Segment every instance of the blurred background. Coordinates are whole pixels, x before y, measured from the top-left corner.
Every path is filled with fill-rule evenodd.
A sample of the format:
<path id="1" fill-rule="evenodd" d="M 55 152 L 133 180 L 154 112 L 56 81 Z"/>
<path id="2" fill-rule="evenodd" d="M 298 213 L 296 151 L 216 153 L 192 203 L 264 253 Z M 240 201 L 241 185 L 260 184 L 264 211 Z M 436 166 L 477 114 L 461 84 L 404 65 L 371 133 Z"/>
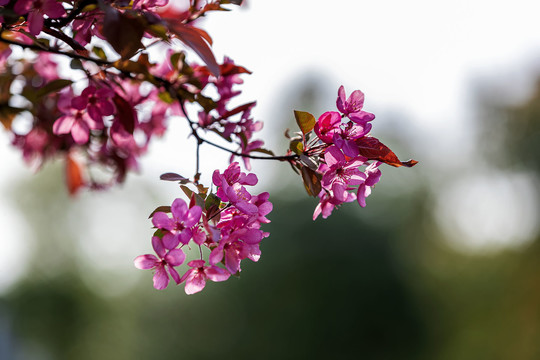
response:
<path id="1" fill-rule="evenodd" d="M 227 55 L 254 73 L 245 79 L 242 101 L 258 100 L 255 117 L 266 122 L 262 136 L 277 154 L 287 147 L 283 131 L 294 126 L 293 109 L 319 114 L 334 109 L 338 86 L 344 85 L 348 93 L 360 88 L 366 95 L 365 109 L 376 114 L 372 133 L 404 159 L 413 158 L 421 162 L 412 169 L 383 167 L 383 176 L 363 210 L 355 204 L 344 205 L 327 220 L 311 221 L 316 199 L 308 198 L 299 179 L 286 164 L 268 162 L 252 164 L 260 179 L 256 191 L 270 191 L 274 207 L 259 263 L 244 261 L 242 276 L 223 283 L 209 283 L 202 293 L 186 296 L 182 286 L 159 291 L 152 288 L 151 272 L 133 268 L 133 257 L 151 252 L 149 214 L 156 206 L 168 204 L 182 193 L 175 183 L 159 182 L 159 174 L 170 171 L 191 175 L 194 170 L 187 130 L 174 124 L 162 142 L 155 143 L 143 161 L 141 174 L 130 175 L 124 185 L 103 193 L 84 193 L 70 200 L 63 182 L 62 164 L 52 162 L 37 174 L 25 167 L 20 154 L 10 147 L 8 136 L 0 136 L 0 359 L 212 359 L 344 358 L 453 360 L 458 359 L 540 359 L 540 247 L 539 232 L 540 186 L 540 32 L 537 25 L 540 3 L 532 0 L 500 1 L 367 1 L 249 1 L 243 9 L 210 15 L 203 26 L 212 35 L 217 58 Z M 228 156 L 205 148 L 206 180 L 212 168 L 225 168 Z"/>

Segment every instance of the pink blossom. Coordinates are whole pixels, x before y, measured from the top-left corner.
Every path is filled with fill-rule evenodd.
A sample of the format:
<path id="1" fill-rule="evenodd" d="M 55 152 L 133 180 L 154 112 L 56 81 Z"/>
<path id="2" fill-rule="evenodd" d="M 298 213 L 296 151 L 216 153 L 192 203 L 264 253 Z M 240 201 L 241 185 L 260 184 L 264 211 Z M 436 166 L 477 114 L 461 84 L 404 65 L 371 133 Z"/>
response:
<path id="1" fill-rule="evenodd" d="M 334 183 L 331 190 L 327 189 L 322 189 L 319 195 L 319 203 L 316 207 L 313 216 L 313 221 L 321 214 L 324 219 L 330 216 L 334 208 L 339 205 L 345 202 L 352 202 L 356 199 L 356 195 L 353 193 L 347 192 L 343 185 L 338 183 Z"/>
<path id="2" fill-rule="evenodd" d="M 98 89 L 94 86 L 90 85 L 82 91 L 81 95 L 73 98 L 72 102 L 76 108 L 81 109 L 86 108 L 90 116 L 95 122 L 103 122 L 103 116 L 109 116 L 114 114 L 115 110 L 115 106 L 111 100 L 114 95 L 114 91 L 108 88 L 104 87 Z"/>
<path id="3" fill-rule="evenodd" d="M 355 157 L 359 155 L 359 150 L 358 146 L 354 140 L 358 139 L 368 134 L 372 127 L 371 123 L 366 123 L 361 125 L 350 122 L 348 122 L 345 126 L 340 129 L 340 131 L 334 133 L 333 138 L 333 142 L 338 148 L 342 150 L 344 154 L 351 157 Z"/>
<path id="4" fill-rule="evenodd" d="M 198 224 L 202 213 L 202 208 L 196 205 L 189 209 L 184 199 L 176 198 L 171 205 L 172 219 L 165 212 L 156 212 L 152 218 L 152 222 L 155 227 L 167 231 L 163 237 L 163 242 L 166 248 L 171 249 L 176 247 L 180 242 L 186 245 L 193 236 L 193 232 L 191 228 Z"/>
<path id="5" fill-rule="evenodd" d="M 152 239 L 152 245 L 158 257 L 150 254 L 147 254 L 139 256 L 134 259 L 134 263 L 135 267 L 145 270 L 148 269 L 154 269 L 153 283 L 155 288 L 159 290 L 165 289 L 169 282 L 168 272 L 176 283 L 180 285 L 181 281 L 180 276 L 174 267 L 182 264 L 185 259 L 185 255 L 181 249 L 174 249 L 167 251 L 163 244 L 162 240 L 155 235 Z"/>
<path id="6" fill-rule="evenodd" d="M 257 184 L 258 180 L 256 175 L 252 173 L 248 174 L 241 172 L 238 162 L 233 162 L 226 168 L 222 174 L 217 170 L 214 171 L 212 178 L 214 185 L 219 186 L 222 184 L 222 180 L 224 180 L 230 185 L 237 183 L 244 185 L 248 185 L 253 186 Z"/>
<path id="7" fill-rule="evenodd" d="M 48 53 L 44 52 L 39 52 L 37 60 L 34 63 L 34 68 L 39 75 L 47 82 L 54 80 L 59 78 L 58 73 L 58 69 L 57 71 L 58 64 L 52 60 L 52 55 Z"/>
<path id="8" fill-rule="evenodd" d="M 41 32 L 44 22 L 44 14 L 51 18 L 59 18 L 65 14 L 65 9 L 61 4 L 55 0 L 18 0 L 15 4 L 14 8 L 15 12 L 21 15 L 28 14 L 29 33 L 35 36 Z"/>
<path id="9" fill-rule="evenodd" d="M 103 129 L 103 122 L 97 122 L 92 119 L 84 109 L 84 107 L 80 107 L 78 103 L 73 101 L 72 95 L 70 93 L 62 95 L 58 102 L 58 107 L 64 114 L 53 123 L 53 133 L 58 135 L 67 134 L 71 134 L 74 141 L 78 144 L 86 144 L 89 140 L 90 130 L 99 130 Z"/>
<path id="10" fill-rule="evenodd" d="M 366 175 L 359 170 L 358 167 L 364 164 L 367 159 L 363 157 L 356 157 L 349 160 L 346 159 L 344 154 L 335 146 L 331 146 L 326 151 L 324 156 L 327 168 L 323 169 L 324 173 L 322 180 L 323 186 L 328 187 L 337 182 L 345 186 L 346 187 L 352 185 L 359 185 L 365 181 Z"/>
<path id="11" fill-rule="evenodd" d="M 338 112 L 330 111 L 322 114 L 317 121 L 315 125 L 314 130 L 318 137 L 324 142 L 328 144 L 332 143 L 333 141 L 334 134 L 340 131 L 341 116 Z"/>
<path id="12" fill-rule="evenodd" d="M 223 269 L 215 265 L 205 266 L 205 260 L 193 260 L 187 264 L 192 268 L 184 274 L 180 280 L 180 283 L 186 281 L 185 290 L 186 294 L 190 295 L 202 291 L 206 284 L 206 280 L 211 280 L 215 282 L 219 282 L 227 280 L 230 276 L 230 273 Z"/>
<path id="13" fill-rule="evenodd" d="M 362 124 L 373 120 L 375 117 L 372 113 L 366 112 L 362 110 L 364 102 L 364 94 L 359 90 L 355 90 L 346 100 L 346 95 L 345 90 L 343 86 L 341 86 L 338 91 L 338 98 L 336 103 L 338 110 L 354 122 Z"/>

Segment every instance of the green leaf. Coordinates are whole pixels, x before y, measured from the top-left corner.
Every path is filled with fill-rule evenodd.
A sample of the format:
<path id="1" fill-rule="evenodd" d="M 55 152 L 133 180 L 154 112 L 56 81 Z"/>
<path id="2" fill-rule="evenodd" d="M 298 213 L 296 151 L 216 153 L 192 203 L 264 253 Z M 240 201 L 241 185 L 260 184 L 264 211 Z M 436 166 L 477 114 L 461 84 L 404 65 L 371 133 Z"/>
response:
<path id="1" fill-rule="evenodd" d="M 208 210 L 212 207 L 219 207 L 219 206 L 221 203 L 221 199 L 216 195 L 212 193 L 210 193 L 207 197 L 205 201 L 205 209 Z"/>
<path id="2" fill-rule="evenodd" d="M 107 60 L 107 57 L 104 51 L 101 47 L 95 46 L 92 48 L 92 52 L 101 59 L 103 60 Z"/>
<path id="3" fill-rule="evenodd" d="M 174 100 L 168 91 L 163 91 L 165 92 L 160 92 L 158 95 L 159 99 L 168 104 L 172 104 L 174 101 Z"/>
<path id="4" fill-rule="evenodd" d="M 175 70 L 178 66 L 178 64 L 182 56 L 182 62 L 185 57 L 185 55 L 183 52 L 179 52 L 171 55 L 170 60 L 172 66 Z"/>
<path id="5" fill-rule="evenodd" d="M 315 117 L 311 114 L 307 112 L 299 111 L 295 110 L 294 113 L 296 121 L 299 127 L 304 135 L 310 132 L 314 127 L 316 123 Z"/>
<path id="6" fill-rule="evenodd" d="M 160 238 L 161 240 L 165 234 L 166 233 L 162 231 L 164 230 L 158 229 L 154 232 L 153 236 L 156 236 Z"/>
<path id="7" fill-rule="evenodd" d="M 83 64 L 82 63 L 80 59 L 72 59 L 70 63 L 70 68 L 76 70 L 84 70 Z"/>
<path id="8" fill-rule="evenodd" d="M 304 149 L 303 142 L 300 140 L 292 140 L 290 143 L 290 147 L 289 145 L 290 150 L 299 155 L 303 154 Z"/>

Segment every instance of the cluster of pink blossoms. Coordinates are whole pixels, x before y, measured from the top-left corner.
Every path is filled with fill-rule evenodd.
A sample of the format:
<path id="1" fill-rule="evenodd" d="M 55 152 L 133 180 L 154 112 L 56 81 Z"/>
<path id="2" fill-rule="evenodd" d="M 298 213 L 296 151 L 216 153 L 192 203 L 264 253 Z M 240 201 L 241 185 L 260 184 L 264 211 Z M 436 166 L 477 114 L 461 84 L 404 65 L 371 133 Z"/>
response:
<path id="1" fill-rule="evenodd" d="M 319 202 L 315 209 L 313 216 L 314 221 L 321 213 L 323 218 L 327 218 L 336 207 L 344 203 L 357 201 L 361 207 L 366 207 L 366 199 L 371 193 L 372 187 L 379 182 L 381 176 L 380 165 L 384 163 L 394 166 L 414 166 L 417 162 L 413 160 L 405 162 L 400 161 L 394 153 L 376 138 L 369 135 L 372 128 L 371 121 L 376 117 L 372 114 L 363 110 L 364 94 L 359 90 L 354 91 L 347 99 L 343 85 L 338 90 L 337 107 L 338 111 L 330 111 L 323 113 L 316 121 L 313 115 L 305 112 L 295 111 L 296 120 L 301 130 L 299 136 L 291 138 L 289 154 L 295 153 L 299 157 L 289 162 L 301 173 L 308 194 L 319 197 Z M 314 132 L 315 138 L 310 139 Z"/>
<path id="2" fill-rule="evenodd" d="M 200 132 L 217 133 L 227 141 L 237 146 L 238 152 L 244 154 L 262 150 L 263 140 L 253 140 L 253 134 L 262 128 L 262 123 L 252 120 L 251 111 L 256 102 L 231 107 L 232 100 L 241 92 L 233 87 L 243 82 L 239 75 L 251 73 L 228 58 L 221 64 L 217 63 L 207 43 L 212 41 L 204 31 L 193 26 L 193 20 L 211 10 L 221 10 L 221 0 L 208 1 L 204 7 L 198 7 L 197 2 L 188 10 L 179 13 L 166 6 L 168 0 L 137 0 L 130 5 L 108 0 L 94 4 L 80 0 L 69 1 L 45 0 L 36 1 L 18 0 L 0 0 L 0 22 L 2 13 L 21 15 L 6 20 L 4 34 L 8 34 L 10 43 L 14 41 L 22 46 L 36 46 L 37 41 L 27 35 L 37 36 L 44 32 L 58 36 L 66 51 L 58 51 L 57 44 L 49 50 L 41 42 L 35 60 L 18 60 L 24 67 L 16 79 L 24 85 L 21 94 L 29 104 L 24 107 L 14 107 L 0 101 L 0 121 L 12 134 L 12 143 L 22 150 L 24 159 L 38 168 L 48 159 L 61 155 L 66 157 L 66 163 L 75 164 L 76 171 L 66 171 L 68 186 L 71 194 L 82 188 L 102 189 L 123 181 L 129 171 L 138 171 L 138 158 L 146 152 L 152 138 L 163 135 L 167 128 L 167 119 L 173 116 L 182 116 L 192 124 L 192 134 L 201 142 Z M 178 38 L 199 53 L 207 65 L 186 62 L 186 54 L 167 43 L 167 56 L 160 62 L 152 63 L 141 42 L 146 38 L 163 39 L 165 32 L 170 39 Z M 61 77 L 56 59 L 62 56 L 73 57 L 71 67 L 79 73 L 76 80 Z M 123 57 L 117 61 L 109 60 L 103 50 L 91 40 L 96 37 L 108 43 Z M 22 114 L 30 114 L 33 120 L 30 130 L 22 133 L 12 128 Z M 0 66 L 7 75 L 13 72 L 13 64 L 4 60 L 11 55 L 11 48 L 0 48 Z M 187 106 L 199 106 L 199 122 L 193 122 L 187 118 Z M 14 75 L 0 78 L 0 86 L 7 89 L 15 79 Z M 66 27 L 74 34 L 72 38 L 64 36 L 57 30 Z M 117 36 L 126 26 L 130 26 L 133 33 Z M 211 85 L 217 92 L 217 97 L 206 96 Z M 138 60 L 127 60 L 138 53 Z M 249 158 L 243 160 L 249 170 Z M 80 83 L 88 84 L 81 91 Z M 8 118 L 2 118 L 1 114 L 8 114 Z"/>
<path id="3" fill-rule="evenodd" d="M 329 217 L 335 207 L 345 202 L 350 202 L 357 200 L 361 207 L 366 207 L 365 198 L 370 195 L 372 187 L 379 181 L 381 173 L 378 168 L 381 162 L 375 162 L 369 163 L 367 157 L 360 155 L 360 147 L 356 140 L 366 137 L 373 126 L 369 123 L 375 118 L 373 114 L 363 111 L 364 95 L 360 90 L 356 90 L 346 99 L 344 87 L 340 86 L 338 93 L 337 107 L 340 112 L 330 111 L 321 115 L 315 125 L 314 130 L 321 141 L 328 145 L 324 153 L 324 161 L 320 165 L 318 171 L 323 174 L 321 183 L 322 189 L 319 195 L 320 201 L 315 210 L 313 217 L 315 220 L 321 213 L 324 219 Z M 359 170 L 361 166 L 368 166 L 364 171 Z M 350 191 L 355 189 L 356 193 Z"/>
<path id="4" fill-rule="evenodd" d="M 391 150 L 370 134 L 374 115 L 363 110 L 364 94 L 357 89 L 347 98 L 343 86 L 338 90 L 337 111 L 324 112 L 318 119 L 306 112 L 294 111 L 301 132 L 290 140 L 289 150 L 281 157 L 264 148 L 264 142 L 256 136 L 264 123 L 254 120 L 251 114 L 256 102 L 237 103 L 241 75 L 251 73 L 227 57 L 219 64 L 213 55 L 211 35 L 196 26 L 197 20 L 210 12 L 228 10 L 228 5 L 242 5 L 242 0 L 191 0 L 184 11 L 168 6 L 169 0 L 0 0 L 0 122 L 10 135 L 13 145 L 21 149 L 25 161 L 41 166 L 49 158 L 63 157 L 66 164 L 66 181 L 71 195 L 82 188 L 101 189 L 123 181 L 129 171 L 138 170 L 138 159 L 148 148 L 151 140 L 166 133 L 168 119 L 184 122 L 199 154 L 200 146 L 212 146 L 231 153 L 230 166 L 222 173 L 216 170 L 212 177 L 215 194 L 200 183 L 198 155 L 193 180 L 172 173 L 162 174 L 162 180 L 179 181 L 189 200 L 175 199 L 170 206 L 160 206 L 151 216 L 155 231 L 151 239 L 155 255 L 147 254 L 135 258 L 135 267 L 154 270 L 154 288 L 165 289 L 172 278 L 176 284 L 185 283 L 186 294 L 200 292 L 208 281 L 223 281 L 240 272 L 242 260 L 258 261 L 261 253 L 259 243 L 270 235 L 261 229 L 272 209 L 268 193 L 253 195 L 245 188 L 258 182 L 256 175 L 243 173 L 235 159 L 242 158 L 245 168 L 250 171 L 250 158 L 288 162 L 301 177 L 308 194 L 320 199 L 312 218 L 328 217 L 338 205 L 356 200 L 363 208 L 373 186 L 381 179 L 380 165 L 413 166 L 416 161 L 401 162 Z M 198 248 L 197 258 L 188 262 L 182 276 L 178 270 L 186 261 L 186 249 Z M 59 71 L 59 57 L 70 61 L 71 73 Z M 32 52 L 34 56 L 14 55 L 13 46 Z M 219 144 L 206 138 L 208 133 L 217 134 L 226 145 Z M 166 57 L 155 60 L 150 48 L 159 50 Z M 195 53 L 202 62 L 188 61 L 189 51 Z"/>
<path id="5" fill-rule="evenodd" d="M 261 224 L 270 222 L 266 217 L 272 210 L 272 204 L 268 200 L 269 194 L 265 192 L 258 195 L 251 195 L 244 186 L 254 186 L 258 180 L 255 174 L 246 174 L 240 171 L 239 163 L 233 162 L 222 174 L 216 169 L 211 180 L 217 188 L 216 194 L 210 194 L 203 200 L 200 194 L 193 194 L 189 205 L 182 199 L 174 200 L 169 210 L 170 216 L 165 212 L 159 210 L 152 215 L 152 223 L 157 229 L 152 239 L 152 244 L 157 256 L 149 254 L 139 256 L 133 261 L 138 269 L 154 269 L 153 283 L 156 289 L 165 289 L 169 283 L 169 274 L 177 285 L 185 282 L 185 293 L 191 294 L 201 291 L 205 286 L 207 280 L 216 281 L 224 281 L 241 271 L 241 261 L 247 258 L 257 262 L 260 256 L 259 242 L 270 234 L 261 230 Z M 192 246 L 199 248 L 200 258 L 187 263 L 189 268 L 181 277 L 176 268 L 185 262 L 186 256 L 183 250 Z M 208 260 L 203 259 L 203 248 L 208 249 Z M 199 200 L 202 206 L 196 205 Z"/>

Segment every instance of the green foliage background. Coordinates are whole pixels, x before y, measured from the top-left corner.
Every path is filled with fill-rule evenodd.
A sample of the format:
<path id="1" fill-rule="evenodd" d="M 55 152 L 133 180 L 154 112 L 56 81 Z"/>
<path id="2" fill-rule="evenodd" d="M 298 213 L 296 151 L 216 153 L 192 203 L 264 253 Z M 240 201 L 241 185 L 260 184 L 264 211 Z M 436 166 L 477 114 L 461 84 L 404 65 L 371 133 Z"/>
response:
<path id="1" fill-rule="evenodd" d="M 433 169 L 422 161 L 422 154 L 413 154 L 421 163 L 413 169 L 384 169 L 382 183 L 376 188 L 365 210 L 355 206 L 344 207 L 325 220 L 311 221 L 314 199 L 296 200 L 300 184 L 273 196 L 274 208 L 268 230 L 272 236 L 262 244 L 263 256 L 257 265 L 246 261 L 240 278 L 218 284 L 210 283 L 202 293 L 187 297 L 181 287 L 170 287 L 161 293 L 151 288 L 151 273 L 145 273 L 129 291 L 113 296 L 102 295 L 81 274 L 86 270 L 77 263 L 74 246 L 79 229 L 75 220 L 62 227 L 60 219 L 68 219 L 72 207 L 60 182 L 58 168 L 52 166 L 17 188 L 11 199 L 25 215 L 37 239 L 28 275 L 0 300 L 2 359 L 177 359 L 323 359 L 334 358 L 459 360 L 540 359 L 540 242 L 537 237 L 524 247 L 483 254 L 466 253 L 449 246 L 433 215 Z M 530 101 L 517 108 L 498 108 L 488 103 L 482 107 L 500 115 L 497 129 L 506 131 L 497 144 L 479 142 L 479 148 L 486 159 L 499 158 L 497 152 L 504 152 L 507 160 L 497 165 L 505 172 L 524 167 L 531 171 L 538 189 L 538 166 L 540 117 L 537 110 L 540 95 L 538 91 Z M 152 208 L 156 196 L 144 187 L 132 206 Z M 491 139 L 492 125 L 479 121 L 483 139 Z M 411 138 L 388 146 L 406 151 Z M 148 242 L 146 232 L 133 242 Z M 117 261 L 133 261 L 119 257 Z"/>

